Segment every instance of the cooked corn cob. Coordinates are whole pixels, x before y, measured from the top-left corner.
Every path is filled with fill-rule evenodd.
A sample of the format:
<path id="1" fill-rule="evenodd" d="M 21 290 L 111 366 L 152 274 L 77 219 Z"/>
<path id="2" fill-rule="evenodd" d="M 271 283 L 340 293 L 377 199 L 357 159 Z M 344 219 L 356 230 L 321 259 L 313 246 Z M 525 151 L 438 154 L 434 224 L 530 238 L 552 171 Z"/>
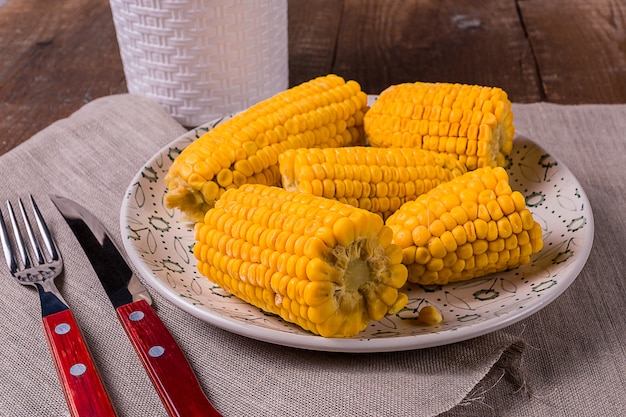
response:
<path id="1" fill-rule="evenodd" d="M 391 244 L 392 234 L 378 215 L 332 200 L 257 184 L 246 184 L 236 189 L 228 190 L 205 215 L 204 221 L 196 224 L 196 243 L 194 249 L 199 271 L 221 287 L 243 300 L 312 332 L 327 337 L 345 337 L 354 336 L 365 328 L 371 320 L 379 320 L 402 309 L 408 301 L 407 295 L 398 291 L 406 281 L 407 274 L 398 245 Z"/>
<path id="2" fill-rule="evenodd" d="M 341 148 L 311 149 L 302 148 L 289 150 L 279 155 L 279 165 L 283 187 L 287 189 L 335 199 L 341 202 L 376 213 L 386 218 L 404 203 L 433 188 L 440 183 L 447 181 L 466 172 L 465 166 L 455 159 L 444 154 L 413 148 L 403 148 L 345 147 Z"/>
<path id="3" fill-rule="evenodd" d="M 368 111 L 364 119 L 364 126 L 367 139 L 372 146 L 383 147 L 415 147 L 449 154 L 455 156 L 471 170 L 483 166 L 503 166 L 505 157 L 510 154 L 515 133 L 511 103 L 503 89 L 460 84 L 415 82 L 395 85 L 384 90 Z"/>
<path id="4" fill-rule="evenodd" d="M 167 207 L 180 209 L 191 221 L 199 221 L 226 189 L 234 188 L 246 183 L 257 183 L 269 185 L 279 185 L 278 155 L 287 149 L 305 147 L 332 147 L 353 145 L 363 141 L 362 125 L 364 112 L 367 107 L 367 97 L 356 81 L 345 82 L 341 77 L 331 74 L 299 85 L 255 105 L 212 129 L 183 150 L 173 163 L 165 180 L 168 189 L 164 199 Z"/>
<path id="5" fill-rule="evenodd" d="M 405 203 L 399 210 L 387 219 L 386 223 L 393 231 L 393 242 L 402 247 L 403 261 L 409 272 L 408 281 L 421 284 L 439 284 L 470 279 L 520 266 L 531 262 L 531 255 L 541 250 L 543 245 L 541 228 L 527 208 L 523 194 L 510 188 L 507 172 L 501 167 L 483 167 L 465 174 L 437 187 L 413 201 Z"/>

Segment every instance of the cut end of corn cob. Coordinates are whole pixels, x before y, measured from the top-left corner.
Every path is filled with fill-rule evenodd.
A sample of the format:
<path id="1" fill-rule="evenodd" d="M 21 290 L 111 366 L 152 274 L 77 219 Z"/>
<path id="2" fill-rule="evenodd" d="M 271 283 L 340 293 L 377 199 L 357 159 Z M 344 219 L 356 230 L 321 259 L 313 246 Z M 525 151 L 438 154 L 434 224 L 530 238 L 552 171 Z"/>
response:
<path id="1" fill-rule="evenodd" d="M 394 85 L 383 91 L 364 117 L 364 127 L 367 140 L 372 146 L 383 147 L 414 147 L 448 154 L 457 158 L 471 170 L 483 166 L 503 166 L 507 155 L 511 152 L 515 133 L 511 103 L 506 93 L 501 88 L 459 84 L 418 82 Z"/>
<path id="2" fill-rule="evenodd" d="M 454 158 L 444 154 L 420 149 L 409 148 L 342 147 L 344 148 L 310 149 L 301 148 L 289 150 L 279 155 L 279 165 L 282 181 L 282 186 L 286 189 L 328 198 L 370 211 L 386 218 L 398 209 L 404 202 L 414 200 L 417 196 L 426 192 L 438 185 L 466 172 L 466 167 Z"/>
<path id="3" fill-rule="evenodd" d="M 180 209 L 191 221 L 200 221 L 205 213 L 226 190 L 248 183 L 279 185 L 278 155 L 288 149 L 299 148 L 348 146 L 364 143 L 363 119 L 367 106 L 367 97 L 356 81 L 347 81 L 334 74 L 317 78 L 287 90 L 257 104 L 212 129 L 183 150 L 170 167 L 166 178 L 167 192 L 164 199 L 167 207 Z"/>
<path id="4" fill-rule="evenodd" d="M 401 246 L 403 261 L 409 272 L 408 281 L 425 285 L 437 284 L 441 285 L 456 281 L 466 280 L 517 267 L 531 262 L 531 256 L 543 249 L 542 229 L 527 208 L 523 194 L 511 189 L 506 171 L 500 167 L 483 167 L 467 173 L 437 187 L 413 201 L 405 203 L 399 210 L 387 219 L 386 223 L 393 231 L 393 242 Z"/>
<path id="5" fill-rule="evenodd" d="M 194 250 L 200 272 L 221 287 L 243 300 L 267 312 L 277 314 L 285 320 L 324 337 L 349 337 L 357 335 L 373 320 L 377 321 L 404 308 L 408 300 L 407 295 L 399 291 L 407 280 L 407 269 L 402 263 L 402 253 L 400 247 L 392 243 L 392 232 L 377 215 L 333 200 L 257 184 L 248 184 L 224 193 L 212 209 L 207 212 L 202 222 L 196 224 L 196 243 Z"/>

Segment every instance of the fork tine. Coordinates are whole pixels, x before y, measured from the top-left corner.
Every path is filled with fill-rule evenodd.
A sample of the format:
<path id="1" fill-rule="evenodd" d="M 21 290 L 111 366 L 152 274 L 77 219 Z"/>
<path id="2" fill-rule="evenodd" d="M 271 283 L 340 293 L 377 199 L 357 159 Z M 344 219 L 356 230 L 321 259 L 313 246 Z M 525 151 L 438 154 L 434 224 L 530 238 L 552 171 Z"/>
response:
<path id="1" fill-rule="evenodd" d="M 1 241 L 5 259 L 10 271 L 12 274 L 16 272 L 18 267 L 11 244 L 9 238 L 7 227 L 3 216 L 0 210 L 0 241 Z"/>
<path id="2" fill-rule="evenodd" d="M 18 204 L 19 208 L 25 227 L 32 251 L 36 258 L 37 265 L 40 265 L 45 262 L 41 249 L 41 247 L 35 235 L 28 215 L 26 211 L 23 203 L 21 198 L 18 198 Z"/>
<path id="3" fill-rule="evenodd" d="M 29 268 L 33 266 L 29 255 L 26 249 L 23 238 L 18 225 L 13 207 L 9 200 L 7 201 L 7 205 L 9 213 L 9 216 L 13 231 L 14 236 L 18 247 L 18 251 L 20 255 L 25 268 Z"/>
<path id="4" fill-rule="evenodd" d="M 30 200 L 33 211 L 35 218 L 40 234 L 48 252 L 48 254 L 52 260 L 59 260 L 61 256 L 56 246 L 55 242 L 49 229 L 38 206 L 35 201 L 33 196 L 29 195 Z"/>

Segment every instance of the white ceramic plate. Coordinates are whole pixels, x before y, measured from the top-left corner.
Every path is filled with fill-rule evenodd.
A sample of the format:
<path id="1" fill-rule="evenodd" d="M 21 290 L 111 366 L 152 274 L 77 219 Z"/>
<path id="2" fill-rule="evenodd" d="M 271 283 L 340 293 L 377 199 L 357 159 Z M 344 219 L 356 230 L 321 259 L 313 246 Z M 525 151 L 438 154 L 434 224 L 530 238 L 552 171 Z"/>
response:
<path id="1" fill-rule="evenodd" d="M 544 247 L 532 264 L 513 270 L 470 281 L 428 288 L 411 285 L 408 291 L 410 300 L 406 308 L 398 314 L 372 324 L 357 337 L 345 339 L 329 339 L 311 334 L 273 315 L 267 314 L 231 296 L 196 272 L 192 248 L 194 241 L 192 225 L 182 222 L 179 211 L 165 208 L 162 201 L 165 191 L 164 177 L 171 163 L 183 148 L 220 121 L 216 121 L 188 132 L 154 155 L 137 174 L 129 186 L 121 208 L 121 228 L 124 245 L 131 261 L 146 283 L 183 310 L 222 329 L 255 339 L 282 345 L 313 350 L 349 352 L 376 352 L 409 350 L 437 346 L 469 339 L 506 327 L 533 314 L 557 298 L 576 278 L 586 262 L 592 246 L 594 230 L 593 216 L 589 202 L 580 184 L 565 165 L 530 139 L 518 135 L 507 167 L 513 188 L 523 193 L 531 210 L 543 229 Z M 443 324 L 432 327 L 420 325 L 416 319 L 418 310 L 429 303 L 443 312 Z"/>

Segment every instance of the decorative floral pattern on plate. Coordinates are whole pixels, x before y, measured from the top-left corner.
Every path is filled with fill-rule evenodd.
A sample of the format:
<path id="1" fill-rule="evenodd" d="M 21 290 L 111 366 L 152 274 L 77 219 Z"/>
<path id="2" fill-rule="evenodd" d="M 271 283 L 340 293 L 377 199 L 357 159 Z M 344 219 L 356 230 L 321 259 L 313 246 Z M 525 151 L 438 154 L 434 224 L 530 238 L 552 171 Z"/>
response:
<path id="1" fill-rule="evenodd" d="M 375 352 L 408 350 L 442 345 L 469 339 L 503 328 L 531 315 L 558 297 L 576 278 L 586 262 L 592 246 L 594 224 L 590 204 L 580 184 L 565 165 L 530 139 L 518 135 L 507 165 L 512 187 L 525 195 L 527 203 L 543 230 L 544 247 L 531 264 L 512 270 L 473 280 L 440 286 L 424 287 L 413 284 L 408 289 L 410 301 L 400 313 L 372 324 L 357 337 L 346 339 L 328 339 L 311 334 L 294 325 L 242 302 L 197 273 L 192 250 L 194 244 L 193 225 L 181 221 L 181 213 L 166 208 L 163 203 L 165 189 L 164 178 L 172 162 L 184 147 L 222 120 L 218 120 L 195 129 L 175 140 L 151 158 L 130 183 L 121 208 L 121 229 L 124 244 L 130 259 L 145 281 L 166 298 L 185 311 L 220 328 L 255 339 L 282 345 L 314 350 L 350 352 Z M 436 326 L 421 326 L 417 320 L 418 311 L 425 305 L 433 305 L 443 314 L 443 322 Z"/>

